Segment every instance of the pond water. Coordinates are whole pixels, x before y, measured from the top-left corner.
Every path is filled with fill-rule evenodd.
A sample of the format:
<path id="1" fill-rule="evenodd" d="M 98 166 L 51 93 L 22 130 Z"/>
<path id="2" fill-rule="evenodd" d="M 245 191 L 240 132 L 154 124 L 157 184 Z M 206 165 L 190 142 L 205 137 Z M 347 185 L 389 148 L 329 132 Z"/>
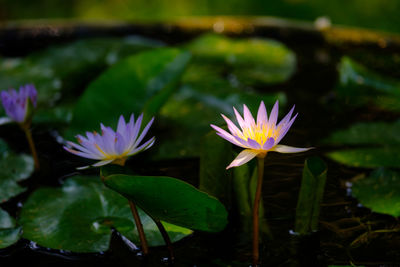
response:
<path id="1" fill-rule="evenodd" d="M 278 26 L 269 27 L 253 26 L 252 33 L 216 24 L 209 28 L 156 25 L 73 28 L 69 31 L 50 27 L 36 32 L 15 28 L 1 33 L 7 37 L 0 47 L 3 55 L 0 72 L 0 90 L 33 82 L 38 90 L 38 108 L 31 127 L 42 168 L 34 173 L 26 167 L 28 174 L 4 186 L 0 192 L 16 190 L 5 197 L 0 207 L 16 220 L 15 225 L 1 228 L 23 229 L 22 236 L 0 251 L 0 266 L 13 266 L 23 262 L 35 266 L 113 266 L 166 266 L 168 253 L 164 246 L 150 247 L 150 255 L 144 258 L 133 242 L 126 238 L 121 226 L 114 222 L 109 248 L 103 252 L 83 253 L 47 248 L 42 244 L 61 237 L 49 230 L 46 237 L 36 233 L 38 227 L 50 227 L 47 221 L 60 220 L 45 202 L 70 197 L 61 194 L 60 188 L 68 189 L 70 178 L 75 175 L 98 176 L 99 168 L 78 171 L 74 168 L 93 163 L 68 153 L 62 147 L 63 138 L 72 141 L 74 135 L 89 129 L 98 130 L 101 121 L 114 127 L 119 114 L 139 114 L 142 110 L 155 112 L 155 124 L 150 133 L 156 136 L 157 141 L 154 147 L 129 159 L 125 167 L 138 174 L 170 176 L 183 180 L 218 197 L 229 211 L 228 224 L 223 231 L 214 233 L 198 231 L 188 235 L 176 230 L 180 236 L 174 246 L 176 260 L 174 266 L 249 266 L 251 261 L 251 235 L 248 228 L 249 219 L 240 203 L 245 200 L 234 186 L 245 186 L 238 181 L 239 173 L 224 169 L 240 150 L 217 137 L 208 124 L 223 125 L 220 112 L 233 119 L 232 105 L 241 110 L 241 105 L 246 103 L 255 116 L 260 101 L 264 99 L 268 112 L 277 98 L 280 102 L 280 119 L 295 104 L 298 117 L 282 143 L 300 147 L 316 147 L 308 152 L 295 154 L 269 153 L 266 158 L 262 200 L 264 215 L 272 234 L 271 240 L 262 229 L 261 266 L 331 266 L 335 265 L 378 266 L 394 266 L 400 262 L 399 205 L 395 189 L 400 186 L 399 138 L 400 85 L 399 50 L 395 39 L 385 44 L 385 35 L 369 41 L 349 42 L 339 34 L 328 36 L 316 30 Z M 327 177 L 319 217 L 318 230 L 302 235 L 295 234 L 296 211 L 305 159 L 317 155 L 327 164 Z M 30 153 L 23 133 L 16 124 L 0 125 L 0 137 L 8 145 L 4 149 L 15 155 Z M 44 187 L 51 188 L 46 199 L 35 200 L 31 195 Z M 42 205 L 42 214 L 50 214 L 40 223 L 30 225 Z M 172 91 L 161 100 L 152 90 Z M 78 205 L 73 209 L 78 219 L 84 209 Z M 2 169 L 11 168 L 2 157 Z M 4 231 L 0 236 L 0 245 L 5 239 Z M 53 210 L 65 204 L 61 200 Z M 214 160 L 210 154 L 222 156 Z M 129 77 L 129 72 L 135 72 L 134 78 Z"/>

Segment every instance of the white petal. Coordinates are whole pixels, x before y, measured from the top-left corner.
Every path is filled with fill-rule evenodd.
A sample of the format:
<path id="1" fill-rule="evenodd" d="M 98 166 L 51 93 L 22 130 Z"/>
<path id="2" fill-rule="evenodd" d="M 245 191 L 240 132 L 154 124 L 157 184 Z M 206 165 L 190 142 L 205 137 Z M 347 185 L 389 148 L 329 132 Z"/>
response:
<path id="1" fill-rule="evenodd" d="M 238 154 L 238 155 L 226 169 L 228 169 L 232 167 L 236 167 L 242 165 L 246 163 L 258 155 L 259 153 L 258 151 L 250 149 L 246 149 L 242 151 Z"/>
<path id="2" fill-rule="evenodd" d="M 302 148 L 294 147 L 283 145 L 277 145 L 270 150 L 273 151 L 281 153 L 296 153 L 308 151 L 308 150 L 313 149 L 313 147 L 307 148 Z"/>

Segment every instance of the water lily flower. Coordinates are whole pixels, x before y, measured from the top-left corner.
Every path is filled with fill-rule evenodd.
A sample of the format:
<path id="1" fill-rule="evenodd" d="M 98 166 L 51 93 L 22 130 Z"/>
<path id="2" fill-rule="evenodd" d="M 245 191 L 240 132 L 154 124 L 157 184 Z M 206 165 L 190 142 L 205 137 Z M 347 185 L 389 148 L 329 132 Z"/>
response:
<path id="1" fill-rule="evenodd" d="M 268 152 L 273 151 L 283 153 L 294 153 L 307 151 L 312 148 L 301 148 L 288 146 L 278 144 L 286 134 L 292 125 L 297 116 L 297 114 L 292 117 L 294 106 L 284 118 L 277 124 L 279 104 L 278 99 L 274 105 L 269 118 L 268 117 L 264 102 L 262 100 L 259 107 L 256 122 L 246 105 L 243 106 L 243 118 L 235 108 L 233 108 L 240 129 L 229 119 L 225 115 L 221 114 L 221 115 L 226 122 L 230 133 L 217 126 L 211 124 L 211 127 L 215 130 L 219 136 L 236 145 L 245 148 L 233 161 L 227 168 L 236 167 L 246 163 L 255 157 L 264 158 Z"/>
<path id="2" fill-rule="evenodd" d="M 36 107 L 37 97 L 37 92 L 33 84 L 28 84 L 24 86 L 21 86 L 18 93 L 15 89 L 5 90 L 1 92 L 1 99 L 2 103 L 7 115 L 14 121 L 21 124 L 28 123 L 30 122 L 32 115 L 33 108 Z"/>
<path id="3" fill-rule="evenodd" d="M 123 165 L 128 157 L 134 155 L 151 147 L 155 141 L 155 137 L 152 138 L 140 145 L 141 142 L 145 136 L 153 122 L 154 118 L 146 125 L 140 135 L 139 134 L 143 117 L 142 113 L 135 122 L 133 113 L 128 123 L 126 123 L 122 114 L 119 118 L 117 129 L 115 132 L 111 127 L 104 126 L 101 122 L 101 135 L 96 132 L 86 132 L 86 137 L 79 135 L 76 136 L 79 144 L 68 141 L 67 145 L 71 147 L 64 146 L 64 149 L 76 155 L 90 159 L 101 160 L 93 165 L 92 166 L 96 167 L 105 165 L 109 163 Z M 77 169 L 84 169 L 91 166 L 86 166 Z"/>

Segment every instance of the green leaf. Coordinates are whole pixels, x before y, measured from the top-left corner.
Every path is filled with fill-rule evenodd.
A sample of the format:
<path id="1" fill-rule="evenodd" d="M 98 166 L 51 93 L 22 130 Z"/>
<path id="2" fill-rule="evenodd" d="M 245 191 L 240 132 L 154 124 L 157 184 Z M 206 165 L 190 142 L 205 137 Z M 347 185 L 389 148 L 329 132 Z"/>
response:
<path id="1" fill-rule="evenodd" d="M 111 235 L 111 228 L 114 228 L 134 243 L 139 244 L 138 234 L 135 229 L 130 208 L 127 200 L 118 194 L 104 186 L 98 177 L 75 176 L 67 180 L 62 188 L 40 188 L 31 195 L 22 208 L 19 220 L 19 224 L 23 227 L 23 237 L 33 241 L 42 246 L 55 249 L 59 249 L 77 252 L 95 252 L 106 251 L 109 247 Z M 156 226 L 144 213 L 140 211 L 141 217 L 148 235 L 148 242 L 150 246 L 163 245 L 163 240 Z M 189 230 L 167 225 L 172 232 L 170 236 L 173 242 L 178 240 L 190 233 Z"/>
<path id="2" fill-rule="evenodd" d="M 351 166 L 372 168 L 381 166 L 390 167 L 400 167 L 400 157 L 398 152 L 400 147 L 400 139 L 399 135 L 400 127 L 400 122 L 398 121 L 393 123 L 383 122 L 361 123 L 356 124 L 347 129 L 335 132 L 323 142 L 338 145 L 352 145 L 347 149 L 343 149 L 334 151 L 327 154 L 328 157 L 341 163 Z"/>
<path id="3" fill-rule="evenodd" d="M 337 87 L 337 90 L 340 96 L 344 98 L 346 102 L 350 103 L 353 105 L 364 105 L 371 104 L 378 107 L 389 110 L 400 111 L 400 81 L 394 79 L 389 77 L 385 77 L 366 68 L 358 63 L 347 57 L 343 57 L 339 66 L 339 75 L 340 82 Z"/>
<path id="4" fill-rule="evenodd" d="M 171 97 L 161 110 L 160 115 L 161 117 L 158 124 L 164 135 L 159 137 L 159 142 L 155 149 L 155 159 L 167 159 L 183 157 L 200 157 L 200 151 L 198 148 L 198 143 L 211 129 L 210 124 L 221 125 L 225 123 L 220 114 L 222 113 L 231 118 L 234 118 L 233 107 L 241 111 L 245 103 L 255 114 L 262 99 L 268 107 L 272 106 L 278 98 L 281 105 L 286 105 L 286 98 L 284 93 L 259 93 L 232 86 L 229 81 L 222 77 L 218 70 L 207 65 L 206 66 L 196 63 L 190 65 L 182 78 L 183 85 L 178 92 Z"/>
<path id="5" fill-rule="evenodd" d="M 15 220 L 5 211 L 1 209 L 0 210 L 0 249 L 5 248 L 14 244 L 19 240 L 21 233 L 21 228 L 16 226 Z"/>
<path id="6" fill-rule="evenodd" d="M 340 150 L 328 153 L 327 156 L 336 161 L 349 166 L 357 167 L 374 168 L 382 166 L 387 167 L 400 167 L 400 145 L 396 146 L 389 146 L 366 148 L 360 148 L 344 150 Z"/>
<path id="7" fill-rule="evenodd" d="M 325 140 L 325 143 L 336 144 L 364 145 L 368 144 L 375 145 L 400 145 L 400 121 L 397 121 L 393 123 L 383 122 L 379 122 L 359 123 L 355 124 L 348 129 L 336 131 L 330 137 Z"/>
<path id="8" fill-rule="evenodd" d="M 32 174 L 34 170 L 34 162 L 31 156 L 24 154 L 16 154 L 10 151 L 9 151 L 8 147 L 4 141 L 0 139 L 0 202 L 4 202 L 17 195 L 25 191 L 26 189 L 20 186 L 18 182 L 28 178 Z"/>
<path id="9" fill-rule="evenodd" d="M 352 187 L 352 195 L 358 199 L 361 204 L 375 212 L 387 214 L 397 217 L 400 216 L 400 194 L 398 193 L 400 189 L 400 173 L 398 172 L 383 168 L 379 168 L 371 173 L 368 177 L 353 182 Z"/>
<path id="10" fill-rule="evenodd" d="M 241 39 L 235 39 L 213 34 L 206 34 L 196 39 L 187 46 L 197 59 L 201 61 L 211 62 L 214 64 L 222 64 L 230 66 L 233 75 L 237 77 L 240 82 L 248 85 L 262 83 L 274 83 L 286 81 L 291 76 L 295 69 L 296 65 L 296 59 L 295 54 L 282 44 L 274 40 L 257 38 Z"/>
<path id="11" fill-rule="evenodd" d="M 157 219 L 172 223 L 189 229 L 213 232 L 222 231 L 227 222 L 227 213 L 223 205 L 215 198 L 178 179 L 167 177 L 145 176 L 139 176 L 119 175 L 117 174 L 104 177 L 104 182 L 107 186 L 116 191 L 135 203 L 151 216 Z"/>
<path id="12" fill-rule="evenodd" d="M 154 115 L 158 110 L 177 85 L 178 81 L 190 58 L 190 54 L 176 49 L 167 48 L 169 49 L 159 49 L 132 56 L 116 64 L 91 83 L 78 101 L 73 112 L 73 117 L 71 125 L 72 129 L 68 132 L 71 136 L 84 131 L 98 129 L 101 121 L 106 125 L 116 125 L 119 115 L 123 114 L 128 117 L 131 113 L 138 115 L 144 108 L 147 119 Z"/>
<path id="13" fill-rule="evenodd" d="M 134 38 L 96 38 L 77 41 L 69 44 L 56 46 L 51 47 L 42 51 L 31 54 L 24 58 L 11 59 L 4 59 L 0 65 L 0 89 L 16 88 L 27 83 L 34 83 L 38 91 L 38 105 L 46 107 L 53 106 L 55 102 L 61 99 L 62 94 L 70 95 L 83 86 L 109 65 L 113 64 L 123 57 L 143 50 L 160 46 L 160 44 L 152 40 Z"/>
<path id="14" fill-rule="evenodd" d="M 311 157 L 306 159 L 304 166 L 303 173 L 302 182 L 299 194 L 297 206 L 296 210 L 295 231 L 300 234 L 306 234 L 312 231 L 318 230 L 318 221 L 320 210 L 320 205 L 322 201 L 327 175 L 327 165 L 318 157 Z"/>

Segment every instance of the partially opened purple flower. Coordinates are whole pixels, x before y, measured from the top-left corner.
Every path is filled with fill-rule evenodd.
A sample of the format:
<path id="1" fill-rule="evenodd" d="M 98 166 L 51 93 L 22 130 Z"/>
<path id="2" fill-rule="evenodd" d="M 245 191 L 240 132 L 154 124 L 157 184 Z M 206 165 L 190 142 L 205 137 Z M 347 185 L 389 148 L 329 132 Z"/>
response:
<path id="1" fill-rule="evenodd" d="M 124 117 L 121 115 L 118 122 L 117 131 L 114 130 L 101 124 L 101 135 L 96 132 L 86 132 L 86 137 L 79 135 L 76 136 L 79 144 L 68 141 L 67 143 L 70 147 L 63 146 L 69 152 L 79 156 L 100 161 L 92 165 L 96 167 L 111 163 L 120 165 L 124 165 L 127 158 L 151 147 L 155 141 L 155 136 L 140 145 L 141 142 L 145 136 L 153 122 L 154 118 L 146 125 L 140 135 L 139 134 L 143 117 L 142 113 L 135 122 L 133 113 L 128 123 L 126 123 Z M 78 169 L 83 169 L 90 166 L 85 166 Z"/>
<path id="2" fill-rule="evenodd" d="M 32 107 L 36 107 L 37 96 L 37 92 L 33 84 L 28 84 L 24 86 L 21 86 L 19 92 L 14 89 L 6 90 L 1 92 L 1 100 L 6 113 L 10 118 L 16 122 L 21 124 L 30 120 L 32 113 Z"/>
<path id="3" fill-rule="evenodd" d="M 276 101 L 269 118 L 263 100 L 258 108 L 257 123 L 246 105 L 243 106 L 244 116 L 243 118 L 237 110 L 233 107 L 240 129 L 230 120 L 225 115 L 221 114 L 227 124 L 230 133 L 214 125 L 210 126 L 216 130 L 218 135 L 232 143 L 238 146 L 245 148 L 227 168 L 236 167 L 246 163 L 255 157 L 265 157 L 268 151 L 273 151 L 283 153 L 294 153 L 306 151 L 312 148 L 300 148 L 283 145 L 278 144 L 288 131 L 298 114 L 292 117 L 294 106 L 286 116 L 277 125 L 278 112 L 279 106 L 278 101 Z"/>

